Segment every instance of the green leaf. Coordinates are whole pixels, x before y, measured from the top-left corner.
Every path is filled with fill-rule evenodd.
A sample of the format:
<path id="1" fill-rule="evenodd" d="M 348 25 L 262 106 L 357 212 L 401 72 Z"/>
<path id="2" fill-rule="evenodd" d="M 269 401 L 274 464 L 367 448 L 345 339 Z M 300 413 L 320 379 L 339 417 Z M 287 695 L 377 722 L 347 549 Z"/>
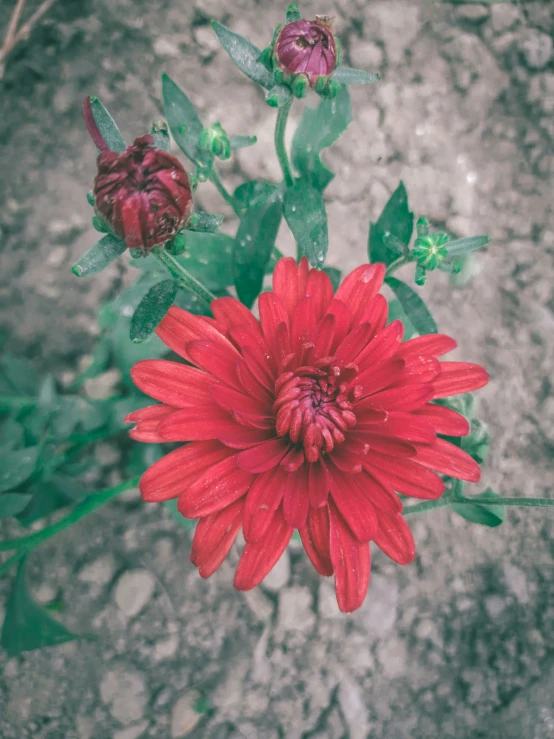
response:
<path id="1" fill-rule="evenodd" d="M 33 446 L 3 454 L 0 460 L 0 493 L 12 490 L 16 488 L 30 477 L 35 469 L 38 457 L 39 447 Z"/>
<path id="2" fill-rule="evenodd" d="M 178 289 L 178 283 L 172 279 L 168 279 L 157 284 L 151 288 L 138 305 L 131 320 L 130 331 L 130 338 L 135 343 L 141 343 L 152 334 L 165 316 L 173 303 Z"/>
<path id="3" fill-rule="evenodd" d="M 19 565 L 8 600 L 6 608 L 6 613 L 0 639 L 0 643 L 6 651 L 9 658 L 16 656 L 22 652 L 60 644 L 80 638 L 69 631 L 65 627 L 50 616 L 47 611 L 34 601 L 27 587 L 25 579 L 26 556 Z"/>
<path id="4" fill-rule="evenodd" d="M 22 425 L 13 419 L 9 418 L 4 421 L 0 429 L 0 445 L 3 454 L 9 452 L 23 444 L 24 436 L 24 429 Z"/>
<path id="5" fill-rule="evenodd" d="M 370 84 L 379 81 L 381 78 L 379 74 L 372 74 L 362 70 L 341 66 L 336 69 L 331 78 L 336 82 L 346 85 L 353 84 Z"/>
<path id="6" fill-rule="evenodd" d="M 234 239 L 230 236 L 221 232 L 213 233 L 186 232 L 186 251 L 181 255 L 177 256 L 176 260 L 186 268 L 191 274 L 211 291 L 216 292 L 233 284 L 233 251 Z"/>
<path id="7" fill-rule="evenodd" d="M 49 483 L 39 482 L 28 487 L 26 491 L 32 495 L 31 499 L 28 504 L 21 512 L 17 514 L 17 519 L 21 525 L 26 527 L 30 526 L 35 522 L 44 518 L 59 509 L 64 507 L 73 502 L 53 485 Z"/>
<path id="8" fill-rule="evenodd" d="M 387 321 L 387 325 L 396 320 L 402 321 L 404 328 L 403 341 L 407 341 L 416 333 L 415 329 L 406 314 L 399 300 L 394 299 L 389 302 L 389 308 Z"/>
<path id="9" fill-rule="evenodd" d="M 94 96 L 90 96 L 90 104 L 93 117 L 100 133 L 109 149 L 115 152 L 123 152 L 126 147 L 126 143 L 113 119 L 99 99 Z"/>
<path id="10" fill-rule="evenodd" d="M 9 394 L 34 395 L 38 390 L 40 382 L 40 376 L 31 364 L 28 359 L 14 356 L 6 352 L 0 360 L 0 382 L 1 392 Z"/>
<path id="11" fill-rule="evenodd" d="M 422 299 L 410 286 L 394 277 L 388 277 L 385 282 L 391 287 L 402 306 L 403 309 L 416 331 L 421 335 L 433 333 L 438 333 L 438 329 L 434 320 Z"/>
<path id="12" fill-rule="evenodd" d="M 241 36 L 214 20 L 212 23 L 212 27 L 221 45 L 234 63 L 243 73 L 255 82 L 268 90 L 274 86 L 274 80 L 273 75 L 260 60 L 261 51 L 253 44 Z"/>
<path id="13" fill-rule="evenodd" d="M 178 522 L 180 526 L 186 530 L 191 530 L 195 528 L 196 524 L 196 520 L 185 518 L 177 509 L 178 499 L 173 499 L 165 502 L 164 504 L 167 509 L 170 513 L 173 518 Z"/>
<path id="14" fill-rule="evenodd" d="M 279 186 L 268 181 L 259 179 L 246 182 L 238 187 L 234 190 L 233 197 L 238 208 L 246 209 L 260 205 L 266 202 L 279 188 Z"/>
<path id="15" fill-rule="evenodd" d="M 295 22 L 302 19 L 301 15 L 296 4 L 289 4 L 286 15 L 286 22 L 288 23 Z"/>
<path id="16" fill-rule="evenodd" d="M 334 99 L 323 99 L 315 109 L 305 106 L 303 117 L 294 136 L 292 146 L 292 162 L 301 179 L 319 190 L 324 190 L 335 176 L 322 162 L 320 156 L 322 150 L 332 145 L 348 127 L 352 119 L 352 114 L 349 94 L 347 88 L 343 87 Z"/>
<path id="17" fill-rule="evenodd" d="M 465 451 L 480 464 L 483 463 L 487 455 L 490 444 L 490 435 L 486 425 L 481 421 L 475 418 L 471 420 L 471 429 L 469 435 L 461 438 L 461 448 Z"/>
<path id="18" fill-rule="evenodd" d="M 84 256 L 79 259 L 72 268 L 73 273 L 79 277 L 84 277 L 96 274 L 100 272 L 125 251 L 127 247 L 124 241 L 112 234 L 108 234 L 87 251 Z"/>
<path id="19" fill-rule="evenodd" d="M 233 253 L 234 273 L 234 282 L 239 299 L 249 308 L 261 291 L 267 263 L 270 258 L 281 220 L 282 212 L 282 203 L 278 198 L 250 208 L 242 216 L 235 239 Z"/>
<path id="20" fill-rule="evenodd" d="M 22 511 L 27 505 L 32 497 L 30 494 L 16 493 L 5 493 L 0 495 L 0 519 L 14 516 Z"/>
<path id="21" fill-rule="evenodd" d="M 171 78 L 164 74 L 162 78 L 162 93 L 165 115 L 172 135 L 179 147 L 192 162 L 205 167 L 213 158 L 209 153 L 201 149 L 198 143 L 199 136 L 204 128 L 194 106 L 187 96 Z"/>
<path id="22" fill-rule="evenodd" d="M 229 138 L 230 146 L 232 150 L 236 150 L 244 148 L 249 147 L 257 143 L 257 138 L 254 134 L 253 136 L 230 136 Z"/>
<path id="23" fill-rule="evenodd" d="M 194 225 L 189 226 L 189 230 L 197 232 L 216 233 L 224 220 L 222 215 L 208 213 L 201 211 L 194 211 L 195 220 Z"/>
<path id="24" fill-rule="evenodd" d="M 333 286 L 333 290 L 336 292 L 340 284 L 341 278 L 341 271 L 334 267 L 325 267 L 323 271 L 328 275 L 330 279 Z"/>
<path id="25" fill-rule="evenodd" d="M 383 240 L 384 234 L 390 234 L 403 244 L 408 245 L 410 241 L 413 229 L 413 213 L 409 211 L 407 193 L 404 185 L 401 181 L 399 186 L 392 195 L 376 223 L 370 223 L 370 227 L 368 247 L 369 260 L 371 263 L 382 262 L 388 265 L 397 258 L 397 254 L 386 246 Z"/>
<path id="26" fill-rule="evenodd" d="M 289 101 L 292 95 L 291 89 L 287 86 L 280 84 L 275 84 L 266 93 L 266 102 L 273 107 L 279 108 Z"/>
<path id="27" fill-rule="evenodd" d="M 298 180 L 294 185 L 285 192 L 284 203 L 284 216 L 297 242 L 299 258 L 306 255 L 311 265 L 318 268 L 323 267 L 328 248 L 328 235 L 327 218 L 324 201 L 321 192 L 313 187 Z"/>
<path id="28" fill-rule="evenodd" d="M 488 236 L 484 235 L 480 236 L 470 237 L 447 242 L 446 247 L 447 252 L 450 257 L 462 255 L 487 245 L 490 241 Z"/>
<path id="29" fill-rule="evenodd" d="M 449 503 L 450 508 L 461 516 L 467 521 L 491 527 L 495 527 L 501 524 L 504 520 L 506 513 L 505 505 L 484 505 L 461 503 L 454 502 Z M 503 497 L 488 488 L 485 492 L 471 497 L 475 500 Z"/>

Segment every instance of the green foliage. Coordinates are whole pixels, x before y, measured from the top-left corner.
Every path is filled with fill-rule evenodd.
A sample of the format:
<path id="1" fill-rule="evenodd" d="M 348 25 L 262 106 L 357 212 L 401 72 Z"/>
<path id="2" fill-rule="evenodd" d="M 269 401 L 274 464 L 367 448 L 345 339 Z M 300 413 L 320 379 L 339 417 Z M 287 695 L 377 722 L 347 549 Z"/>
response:
<path id="1" fill-rule="evenodd" d="M 397 250 L 393 250 L 387 245 L 390 241 L 385 242 L 384 237 L 390 234 L 401 244 L 408 245 L 412 234 L 414 217 L 408 206 L 408 196 L 404 185 L 401 181 L 399 186 L 392 195 L 376 223 L 370 223 L 368 250 L 369 259 L 370 263 L 382 262 L 387 265 L 391 264 L 397 257 Z"/>
<path id="2" fill-rule="evenodd" d="M 223 216 L 218 214 L 213 214 L 200 211 L 195 211 L 193 214 L 194 219 L 192 224 L 188 225 L 188 229 L 192 231 L 207 233 L 217 233 L 223 221 Z"/>
<path id="3" fill-rule="evenodd" d="M 234 283 L 240 300 L 250 308 L 261 290 L 266 269 L 278 232 L 282 214 L 282 205 L 280 199 L 273 198 L 267 200 L 263 203 L 247 209 L 242 216 L 234 243 L 233 262 Z"/>
<path id="4" fill-rule="evenodd" d="M 234 190 L 233 198 L 236 204 L 239 209 L 246 209 L 258 206 L 264 203 L 273 195 L 277 192 L 279 186 L 268 181 L 258 179 L 245 182 Z"/>
<path id="5" fill-rule="evenodd" d="M 331 78 L 336 82 L 344 85 L 357 84 L 370 84 L 380 80 L 380 74 L 372 74 L 362 70 L 341 66 L 335 70 Z"/>
<path id="6" fill-rule="evenodd" d="M 79 277 L 91 276 L 100 272 L 123 253 L 127 247 L 124 241 L 112 234 L 108 234 L 90 248 L 75 264 L 72 268 L 73 273 Z"/>
<path id="7" fill-rule="evenodd" d="M 298 181 L 284 193 L 284 216 L 297 242 L 299 258 L 306 255 L 312 267 L 322 268 L 324 263 L 328 248 L 328 231 L 326 210 L 321 192 L 307 184 Z"/>
<path id="8" fill-rule="evenodd" d="M 126 147 L 126 143 L 113 119 L 99 99 L 94 96 L 90 96 L 90 105 L 94 121 L 107 146 L 111 150 L 119 153 L 124 151 Z"/>
<path id="9" fill-rule="evenodd" d="M 395 320 L 401 320 L 404 326 L 403 342 L 409 340 L 417 332 L 404 310 L 401 303 L 398 299 L 394 299 L 389 302 L 388 309 L 389 307 L 387 324 L 389 324 Z"/>
<path id="10" fill-rule="evenodd" d="M 267 91 L 266 98 L 266 102 L 272 107 L 279 108 L 286 104 L 291 98 L 292 94 L 291 90 L 288 86 L 280 84 L 275 84 Z"/>
<path id="11" fill-rule="evenodd" d="M 451 257 L 463 255 L 489 244 L 489 237 L 485 235 L 471 237 L 465 238 L 447 242 L 446 247 L 447 254 Z"/>
<path id="12" fill-rule="evenodd" d="M 320 102 L 317 108 L 305 107 L 302 119 L 293 138 L 292 149 L 292 162 L 299 174 L 301 181 L 309 184 L 319 190 L 323 191 L 335 176 L 320 159 L 322 150 L 332 145 L 348 127 L 352 120 L 352 114 L 349 94 L 346 87 L 342 87 L 338 94 L 333 100 L 325 99 Z"/>
<path id="13" fill-rule="evenodd" d="M 11 451 L 0 448 L 0 494 L 17 488 L 31 476 L 36 467 L 39 451 L 38 446 L 24 448 L 16 451 Z"/>
<path id="14" fill-rule="evenodd" d="M 131 320 L 130 333 L 130 337 L 133 342 L 138 343 L 142 342 L 152 334 L 166 314 L 173 303 L 178 289 L 178 284 L 174 279 L 169 279 L 158 283 L 151 288 L 140 302 L 135 311 Z"/>
<path id="15" fill-rule="evenodd" d="M 229 139 L 231 150 L 237 150 L 249 147 L 257 143 L 257 137 L 254 135 L 250 136 L 244 135 L 236 135 L 234 136 L 229 136 Z"/>
<path id="16" fill-rule="evenodd" d="M 469 522 L 484 525 L 490 527 L 495 527 L 501 524 L 505 520 L 506 510 L 504 505 L 485 505 L 462 503 L 455 502 L 455 498 L 449 503 L 449 507 L 455 512 Z M 498 497 L 501 501 L 502 496 L 494 492 L 491 488 L 487 488 L 483 493 L 473 496 L 472 500 L 486 499 Z"/>
<path id="17" fill-rule="evenodd" d="M 394 292 L 411 324 L 417 332 L 421 335 L 433 333 L 437 333 L 438 329 L 434 320 L 428 309 L 423 301 L 420 297 L 410 286 L 394 277 L 388 277 L 385 282 Z"/>
<path id="18" fill-rule="evenodd" d="M 6 606 L 6 612 L 0 640 L 0 644 L 6 651 L 9 658 L 16 656 L 23 652 L 60 644 L 80 638 L 79 636 L 69 631 L 61 624 L 52 618 L 46 610 L 34 601 L 26 585 L 26 558 L 23 558 L 19 565 Z"/>
<path id="19" fill-rule="evenodd" d="M 172 135 L 178 146 L 193 163 L 204 166 L 213 159 L 212 155 L 201 148 L 199 144 L 199 138 L 204 128 L 194 106 L 188 97 L 181 89 L 168 75 L 164 74 L 162 78 L 162 93 L 165 115 Z"/>
<path id="20" fill-rule="evenodd" d="M 221 45 L 234 63 L 242 72 L 252 80 L 263 87 L 268 90 L 274 86 L 274 79 L 272 74 L 260 60 L 261 52 L 258 48 L 246 39 L 216 21 L 212 21 L 212 27 Z"/>

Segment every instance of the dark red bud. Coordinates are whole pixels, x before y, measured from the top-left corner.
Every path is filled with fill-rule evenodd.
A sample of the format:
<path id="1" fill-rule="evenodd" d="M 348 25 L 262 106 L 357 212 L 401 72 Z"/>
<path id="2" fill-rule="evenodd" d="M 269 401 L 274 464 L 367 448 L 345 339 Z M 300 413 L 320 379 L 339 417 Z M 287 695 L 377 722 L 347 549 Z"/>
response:
<path id="1" fill-rule="evenodd" d="M 308 78 L 310 86 L 314 87 L 319 77 L 328 77 L 335 69 L 337 61 L 337 49 L 331 24 L 327 18 L 317 18 L 316 21 L 299 20 L 284 25 L 277 37 L 274 50 L 275 58 L 280 69 L 289 74 L 305 74 Z"/>
<path id="2" fill-rule="evenodd" d="M 177 159 L 164 151 L 153 147 L 153 137 L 148 134 L 137 139 L 120 154 L 104 148 L 98 156 L 98 172 L 94 184 L 95 206 L 117 235 L 132 249 L 140 248 L 146 250 L 170 240 L 186 221 L 192 209 L 191 185 L 186 171 Z"/>

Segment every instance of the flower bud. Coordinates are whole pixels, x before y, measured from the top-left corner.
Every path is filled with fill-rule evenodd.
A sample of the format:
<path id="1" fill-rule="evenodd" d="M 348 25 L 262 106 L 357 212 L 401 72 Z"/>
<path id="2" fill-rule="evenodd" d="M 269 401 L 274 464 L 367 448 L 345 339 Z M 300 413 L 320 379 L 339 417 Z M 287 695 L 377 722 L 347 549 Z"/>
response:
<path id="1" fill-rule="evenodd" d="M 231 149 L 230 142 L 226 133 L 220 123 L 214 123 L 211 127 L 203 130 L 199 137 L 199 146 L 204 150 L 223 160 L 229 159 L 231 154 Z"/>
<path id="2" fill-rule="evenodd" d="M 274 57 L 275 65 L 286 74 L 291 76 L 300 74 L 306 77 L 310 87 L 315 88 L 319 78 L 327 78 L 333 73 L 336 67 L 339 55 L 332 25 L 332 20 L 326 16 L 316 16 L 315 21 L 299 20 L 285 24 L 278 33 L 274 45 Z"/>
<path id="3" fill-rule="evenodd" d="M 153 146 L 153 136 L 148 134 L 138 138 L 120 154 L 104 148 L 98 156 L 98 172 L 94 184 L 95 207 L 117 235 L 132 249 L 148 250 L 173 238 L 186 221 L 192 209 L 191 185 L 186 171 L 177 159 L 164 151 Z"/>
<path id="4" fill-rule="evenodd" d="M 416 239 L 412 254 L 414 258 L 423 269 L 427 271 L 431 271 L 437 268 L 447 255 L 447 250 L 445 246 L 448 240 L 447 234 L 441 233 L 431 233 Z"/>

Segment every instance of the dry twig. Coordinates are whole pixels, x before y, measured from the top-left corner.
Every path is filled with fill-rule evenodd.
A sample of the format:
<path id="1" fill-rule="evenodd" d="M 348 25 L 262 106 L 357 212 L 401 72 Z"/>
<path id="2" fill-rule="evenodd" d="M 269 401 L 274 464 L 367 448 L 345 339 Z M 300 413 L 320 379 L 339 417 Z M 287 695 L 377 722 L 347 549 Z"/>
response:
<path id="1" fill-rule="evenodd" d="M 11 17 L 3 44 L 0 50 L 0 79 L 2 79 L 5 68 L 5 61 L 8 55 L 19 42 L 27 39 L 36 24 L 48 11 L 54 4 L 57 0 L 45 0 L 30 17 L 28 21 L 22 24 L 18 27 L 19 22 L 26 0 L 17 0 L 16 6 Z"/>

